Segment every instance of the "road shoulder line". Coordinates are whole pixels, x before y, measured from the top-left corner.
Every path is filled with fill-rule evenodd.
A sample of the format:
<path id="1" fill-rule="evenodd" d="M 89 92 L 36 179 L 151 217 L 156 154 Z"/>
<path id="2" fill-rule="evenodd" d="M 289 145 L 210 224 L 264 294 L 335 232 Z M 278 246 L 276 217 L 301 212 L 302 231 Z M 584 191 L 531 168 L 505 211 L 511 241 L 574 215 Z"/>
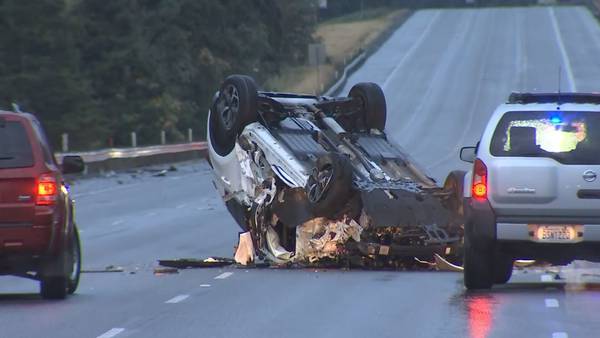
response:
<path id="1" fill-rule="evenodd" d="M 101 336 L 97 336 L 97 338 L 111 338 L 121 333 L 126 329 L 123 328 L 113 328 L 100 335 Z"/>
<path id="2" fill-rule="evenodd" d="M 562 59 L 563 66 L 565 69 L 567 77 L 569 84 L 569 90 L 572 92 L 576 92 L 577 90 L 571 66 L 570 60 L 565 48 L 563 39 L 558 24 L 554 8 L 550 7 L 548 10 L 555 35 L 556 41 L 558 45 Z"/>

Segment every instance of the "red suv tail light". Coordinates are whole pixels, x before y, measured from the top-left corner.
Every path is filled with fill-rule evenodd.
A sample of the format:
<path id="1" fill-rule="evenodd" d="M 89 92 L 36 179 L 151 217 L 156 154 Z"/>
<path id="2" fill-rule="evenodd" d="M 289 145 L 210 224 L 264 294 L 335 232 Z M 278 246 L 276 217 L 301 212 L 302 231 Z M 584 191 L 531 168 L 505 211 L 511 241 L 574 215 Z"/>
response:
<path id="1" fill-rule="evenodd" d="M 56 203 L 58 190 L 57 184 L 56 177 L 50 174 L 42 174 L 38 179 L 36 189 L 36 205 L 53 205 Z"/>
<path id="2" fill-rule="evenodd" d="M 488 188 L 487 169 L 486 165 L 480 159 L 476 159 L 474 163 L 474 167 L 472 181 L 472 196 L 475 198 L 480 200 L 487 199 Z"/>

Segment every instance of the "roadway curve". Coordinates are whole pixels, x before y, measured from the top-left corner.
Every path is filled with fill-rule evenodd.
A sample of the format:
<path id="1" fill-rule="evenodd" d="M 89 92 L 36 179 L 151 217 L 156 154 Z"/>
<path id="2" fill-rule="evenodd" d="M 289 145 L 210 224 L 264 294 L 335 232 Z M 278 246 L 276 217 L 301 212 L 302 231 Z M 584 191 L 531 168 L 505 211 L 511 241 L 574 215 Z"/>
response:
<path id="1" fill-rule="evenodd" d="M 66 301 L 52 302 L 40 300 L 35 282 L 9 277 L 0 278 L 0 337 L 12 337 L 399 337 L 567 337 L 597 337 L 600 294 L 580 281 L 600 282 L 581 270 L 564 270 L 562 280 L 553 280 L 541 270 L 518 271 L 509 284 L 489 292 L 467 293 L 463 287 L 460 273 L 242 269 L 191 269 L 172 275 L 155 276 L 152 271 L 158 258 L 230 256 L 236 241 L 237 228 L 213 190 L 207 164 L 187 164 L 161 178 L 149 172 L 123 174 L 74 182 L 86 269 L 97 269 L 112 265 L 125 268 L 123 273 L 85 273 L 78 293 Z M 431 10 L 416 12 L 348 81 L 373 81 L 383 86 L 389 102 L 388 133 L 439 180 L 451 169 L 466 167 L 457 160 L 458 147 L 475 143 L 490 112 L 513 90 L 557 90 L 558 64 L 563 68 L 563 88 L 594 90 L 600 78 L 600 27 L 586 9 L 533 7 L 471 10 Z"/>

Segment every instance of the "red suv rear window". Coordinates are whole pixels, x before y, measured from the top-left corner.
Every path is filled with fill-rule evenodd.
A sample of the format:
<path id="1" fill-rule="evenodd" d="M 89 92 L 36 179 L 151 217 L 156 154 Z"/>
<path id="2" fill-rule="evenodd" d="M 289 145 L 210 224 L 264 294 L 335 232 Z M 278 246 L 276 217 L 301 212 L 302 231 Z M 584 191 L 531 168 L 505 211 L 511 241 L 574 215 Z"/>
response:
<path id="1" fill-rule="evenodd" d="M 22 123 L 14 121 L 6 121 L 0 120 L 0 169 L 19 168 L 30 167 L 34 165 L 33 155 L 31 145 L 25 129 Z"/>

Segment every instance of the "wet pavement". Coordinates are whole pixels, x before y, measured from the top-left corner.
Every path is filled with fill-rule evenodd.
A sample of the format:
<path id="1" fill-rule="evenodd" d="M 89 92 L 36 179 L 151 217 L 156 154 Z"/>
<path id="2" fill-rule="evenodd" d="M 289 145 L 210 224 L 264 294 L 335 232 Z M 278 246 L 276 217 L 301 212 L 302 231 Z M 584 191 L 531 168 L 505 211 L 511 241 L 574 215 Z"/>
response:
<path id="1" fill-rule="evenodd" d="M 551 269 L 538 267 L 517 271 L 509 283 L 486 292 L 465 292 L 461 273 L 424 271 L 352 271 L 319 269 L 292 270 L 227 268 L 182 270 L 173 274 L 154 274 L 157 259 L 218 256 L 232 257 L 238 229 L 210 183 L 210 169 L 206 163 L 187 163 L 164 175 L 154 176 L 158 171 L 122 173 L 75 182 L 71 187 L 77 199 L 77 217 L 83 243 L 85 269 L 100 270 L 109 266 L 122 268 L 122 272 L 84 273 L 78 293 L 65 301 L 52 302 L 39 299 L 36 282 L 9 277 L 0 278 L 0 337 L 415 337 L 460 337 L 483 338 L 508 337 L 597 337 L 600 329 L 596 314 L 600 312 L 600 269 L 583 261 L 560 271 L 558 280 Z M 350 78 L 350 83 L 367 80 L 381 83 L 388 98 L 388 134 L 439 180 L 451 169 L 465 168 L 458 160 L 458 147 L 475 143 L 491 110 L 513 90 L 556 90 L 557 66 L 564 63 L 566 52 L 574 82 L 566 85 L 581 90 L 594 89 L 600 76 L 600 27 L 585 9 L 568 7 L 554 9 L 533 7 L 472 10 L 430 10 L 418 12 Z M 562 48 L 552 25 L 555 17 L 563 41 Z"/>

